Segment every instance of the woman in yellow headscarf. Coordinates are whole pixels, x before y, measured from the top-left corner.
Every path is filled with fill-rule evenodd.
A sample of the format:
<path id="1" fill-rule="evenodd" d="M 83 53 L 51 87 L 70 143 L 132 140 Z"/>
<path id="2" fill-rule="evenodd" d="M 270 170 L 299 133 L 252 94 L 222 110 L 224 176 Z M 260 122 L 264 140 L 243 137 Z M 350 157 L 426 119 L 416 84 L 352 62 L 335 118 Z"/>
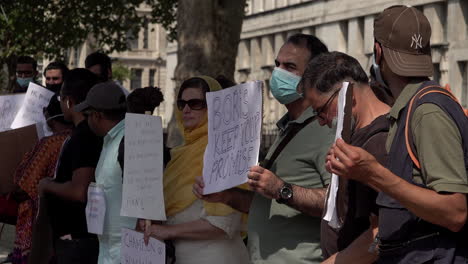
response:
<path id="1" fill-rule="evenodd" d="M 196 198 L 192 191 L 192 187 L 196 177 L 202 175 L 204 151 L 208 143 L 208 120 L 207 115 L 206 92 L 220 90 L 222 86 L 214 79 L 207 76 L 201 76 L 188 79 L 180 87 L 177 103 L 176 117 L 184 138 L 184 144 L 171 150 L 171 159 L 164 173 L 164 191 L 166 211 L 169 220 L 163 225 L 152 225 L 148 233 L 161 240 L 173 240 L 175 247 L 176 260 L 178 264 L 195 263 L 202 263 L 206 264 L 215 263 L 248 263 L 248 254 L 241 237 L 242 214 L 223 204 L 205 202 Z"/>

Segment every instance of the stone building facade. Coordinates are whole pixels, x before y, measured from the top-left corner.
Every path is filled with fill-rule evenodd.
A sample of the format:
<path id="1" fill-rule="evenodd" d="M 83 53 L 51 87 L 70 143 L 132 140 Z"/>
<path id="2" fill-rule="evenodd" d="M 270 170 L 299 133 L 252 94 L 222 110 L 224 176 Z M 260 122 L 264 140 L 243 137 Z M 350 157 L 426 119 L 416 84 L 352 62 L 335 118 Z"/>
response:
<path id="1" fill-rule="evenodd" d="M 331 51 L 339 51 L 344 52 L 358 59 L 364 69 L 369 70 L 371 63 L 371 58 L 373 51 L 373 23 L 375 16 L 385 8 L 397 4 L 411 5 L 424 12 L 432 25 L 432 35 L 431 40 L 434 69 L 434 78 L 444 85 L 449 83 L 453 92 L 461 101 L 465 108 L 468 103 L 468 0 L 330 0 L 249 0 L 247 10 L 247 15 L 244 19 L 238 53 L 235 77 L 237 82 L 243 82 L 251 80 L 263 80 L 266 88 L 264 96 L 265 126 L 266 132 L 274 130 L 276 121 L 285 113 L 286 109 L 275 101 L 269 90 L 268 82 L 273 68 L 276 54 L 289 35 L 300 32 L 315 35 L 323 41 Z"/>
<path id="2" fill-rule="evenodd" d="M 247 0 L 246 15 L 243 23 L 236 64 L 235 81 L 239 83 L 254 80 L 263 80 L 265 85 L 264 104 L 264 132 L 268 134 L 276 130 L 275 122 L 286 112 L 285 107 L 277 103 L 269 90 L 268 80 L 274 67 L 274 60 L 278 51 L 289 35 L 299 32 L 316 35 L 333 51 L 345 52 L 358 59 L 366 71 L 370 68 L 373 49 L 373 23 L 375 16 L 385 8 L 397 4 L 412 5 L 425 13 L 433 27 L 431 40 L 434 69 L 434 78 L 444 85 L 448 83 L 454 93 L 461 101 L 464 107 L 468 107 L 468 0 Z M 174 73 L 177 62 L 177 43 L 166 43 L 166 34 L 160 25 L 149 24 L 140 31 L 138 40 L 130 42 L 130 51 L 111 54 L 111 57 L 132 70 L 134 80 L 123 82 L 124 87 L 130 90 L 136 87 L 143 87 L 151 84 L 161 87 L 165 96 L 165 101 L 159 108 L 156 114 L 162 115 L 164 128 L 170 120 L 173 109 L 175 85 L 174 81 Z M 83 67 L 85 56 L 93 51 L 89 43 L 84 43 L 81 47 L 71 50 L 70 57 L 70 67 Z M 144 14 L 149 12 L 148 8 L 142 7 L 140 11 Z"/>
<path id="3" fill-rule="evenodd" d="M 119 52 L 114 52 L 109 55 L 113 61 L 113 65 L 120 64 L 130 70 L 132 75 L 131 79 L 123 81 L 122 86 L 131 91 L 136 88 L 140 88 L 148 86 L 156 86 L 161 88 L 165 96 L 167 93 L 165 89 L 166 79 L 166 50 L 167 44 L 166 31 L 161 25 L 148 23 L 139 31 L 137 38 L 133 39 L 129 37 L 127 41 L 129 47 L 129 51 Z M 87 55 L 95 51 L 92 44 L 91 38 L 78 47 L 69 50 L 67 61 L 70 68 L 85 67 L 85 59 Z M 164 101 L 155 111 L 155 115 L 165 116 L 166 109 Z M 141 15 L 150 15 L 151 10 L 148 6 L 142 5 L 138 10 Z M 167 124 L 168 120 L 164 120 L 164 123 Z"/>

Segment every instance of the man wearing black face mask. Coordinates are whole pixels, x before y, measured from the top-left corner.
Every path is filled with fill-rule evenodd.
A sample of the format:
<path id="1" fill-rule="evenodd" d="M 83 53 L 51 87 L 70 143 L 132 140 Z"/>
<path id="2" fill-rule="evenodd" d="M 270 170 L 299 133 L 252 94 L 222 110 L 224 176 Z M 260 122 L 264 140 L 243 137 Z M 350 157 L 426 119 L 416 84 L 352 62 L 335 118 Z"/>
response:
<path id="1" fill-rule="evenodd" d="M 51 63 L 45 68 L 44 72 L 44 76 L 46 80 L 46 88 L 51 91 L 57 94 L 58 94 L 60 90 L 66 75 L 69 71 L 68 67 L 64 64 L 60 62 L 55 61 Z"/>
<path id="2" fill-rule="evenodd" d="M 379 263 L 465 263 L 468 256 L 467 229 L 467 204 L 468 182 L 466 165 L 468 161 L 468 120 L 457 102 L 434 82 L 429 79 L 433 72 L 430 41 L 431 29 L 429 22 L 422 12 L 415 8 L 407 6 L 391 6 L 376 17 L 374 24 L 375 50 L 375 59 L 374 68 L 377 80 L 390 91 L 395 100 L 388 117 L 391 124 L 386 145 L 389 157 L 387 167 L 380 165 L 372 155 L 360 148 L 351 146 L 339 140 L 327 155 L 327 170 L 341 176 L 360 181 L 380 190 L 377 202 L 379 209 L 379 231 L 378 235 Z"/>

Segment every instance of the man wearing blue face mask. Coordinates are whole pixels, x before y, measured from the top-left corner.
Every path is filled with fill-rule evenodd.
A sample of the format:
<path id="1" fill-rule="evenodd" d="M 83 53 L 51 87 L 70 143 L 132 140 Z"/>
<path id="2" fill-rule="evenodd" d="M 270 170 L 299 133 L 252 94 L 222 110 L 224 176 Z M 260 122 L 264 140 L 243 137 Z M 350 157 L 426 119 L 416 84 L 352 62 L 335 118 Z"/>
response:
<path id="1" fill-rule="evenodd" d="M 37 62 L 32 57 L 26 56 L 21 56 L 17 58 L 16 73 L 16 86 L 12 93 L 23 93 L 27 91 L 28 86 L 30 82 L 35 82 L 35 79 L 38 73 L 37 68 Z"/>
<path id="2" fill-rule="evenodd" d="M 290 37 L 280 50 L 275 61 L 276 67 L 273 72 L 270 82 L 271 91 L 274 97 L 287 108 L 288 113 L 278 121 L 279 135 L 261 165 L 252 167 L 248 176 L 252 192 L 236 188 L 210 195 L 202 196 L 203 183 L 202 178 L 198 178 L 193 190 L 197 197 L 213 202 L 222 202 L 240 211 L 249 213 L 248 234 L 248 245 L 252 263 L 318 263 L 322 261 L 320 246 L 320 219 L 325 199 L 326 187 L 329 182 L 330 175 L 325 169 L 324 162 L 328 149 L 334 140 L 334 131 L 327 127 L 321 127 L 317 121 L 313 110 L 297 89 L 298 84 L 307 64 L 312 58 L 328 51 L 326 46 L 316 37 L 303 34 L 297 34 Z"/>

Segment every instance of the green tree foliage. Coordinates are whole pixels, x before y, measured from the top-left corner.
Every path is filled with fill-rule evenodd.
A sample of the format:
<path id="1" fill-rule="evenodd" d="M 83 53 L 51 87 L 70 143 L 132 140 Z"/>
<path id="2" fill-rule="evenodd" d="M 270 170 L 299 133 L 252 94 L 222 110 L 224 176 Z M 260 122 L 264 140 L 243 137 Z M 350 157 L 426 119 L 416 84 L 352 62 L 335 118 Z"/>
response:
<path id="1" fill-rule="evenodd" d="M 175 36 L 175 9 L 178 1 L 170 0 L 55 0 L 7 0 L 0 2 L 0 66 L 6 63 L 8 67 L 10 86 L 14 79 L 16 57 L 20 55 L 29 55 L 53 59 L 62 59 L 69 48 L 78 46 L 88 38 L 93 38 L 94 49 L 108 52 L 117 51 L 123 51 L 127 49 L 128 36 L 135 37 L 146 20 L 160 23 L 172 32 L 172 36 Z M 152 7 L 152 17 L 148 18 L 140 15 L 138 9 L 142 3 Z"/>
<path id="2" fill-rule="evenodd" d="M 118 62 L 117 63 L 113 63 L 112 70 L 112 75 L 113 79 L 118 81 L 121 83 L 132 78 L 131 70 L 124 66 L 122 63 Z"/>

